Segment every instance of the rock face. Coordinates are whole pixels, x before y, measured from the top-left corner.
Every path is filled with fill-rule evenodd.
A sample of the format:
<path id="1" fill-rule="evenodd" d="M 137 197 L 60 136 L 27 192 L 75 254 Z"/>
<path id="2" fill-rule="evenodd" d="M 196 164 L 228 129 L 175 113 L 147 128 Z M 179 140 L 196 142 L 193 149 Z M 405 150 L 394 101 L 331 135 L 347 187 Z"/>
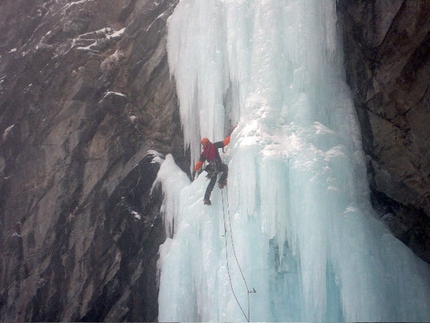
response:
<path id="1" fill-rule="evenodd" d="M 149 193 L 158 168 L 151 150 L 172 154 L 184 170 L 189 170 L 188 157 L 184 155 L 175 88 L 169 74 L 166 51 L 166 21 L 179 0 L 150 1 L 144 0 L 2 0 L 0 7 L 0 321 L 157 321 L 157 248 L 165 238 L 159 214 L 161 199 L 159 190 Z M 374 207 L 393 232 L 425 260 L 429 261 L 430 172 L 429 105 L 430 10 L 428 1 L 390 0 L 363 1 L 355 0 L 338 0 L 339 24 L 343 31 L 347 74 L 363 130 L 364 148 L 369 160 L 369 176 Z"/>
<path id="2" fill-rule="evenodd" d="M 355 103 L 362 128 L 364 149 L 369 161 L 368 167 L 374 207 L 396 236 L 408 245 L 422 258 L 430 263 L 430 126 L 430 17 L 430 1 L 386 0 L 367 1 L 359 0 L 343 0 L 338 2 L 340 24 L 343 30 L 347 79 L 353 92 Z"/>
<path id="3" fill-rule="evenodd" d="M 165 239 L 159 215 L 160 193 L 149 194 L 158 167 L 148 149 L 172 153 L 180 160 L 184 157 L 174 84 L 170 78 L 166 52 L 166 21 L 178 1 L 95 0 L 81 1 L 47 1 L 7 0 L 0 2 L 0 153 L 0 286 L 0 321 L 157 321 L 156 259 L 159 244 Z"/>

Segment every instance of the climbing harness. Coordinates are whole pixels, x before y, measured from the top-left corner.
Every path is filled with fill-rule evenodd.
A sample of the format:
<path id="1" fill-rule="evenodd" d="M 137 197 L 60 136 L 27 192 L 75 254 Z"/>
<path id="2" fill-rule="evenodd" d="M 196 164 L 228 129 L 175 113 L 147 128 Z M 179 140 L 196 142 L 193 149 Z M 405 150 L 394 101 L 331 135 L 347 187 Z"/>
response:
<path id="1" fill-rule="evenodd" d="M 225 246 L 226 254 L 226 260 L 227 270 L 229 278 L 230 287 L 233 295 L 247 322 L 250 322 L 250 293 L 257 293 L 254 287 L 252 291 L 249 288 L 241 267 L 237 257 L 234 245 L 233 239 L 230 210 L 228 196 L 228 191 L 226 186 L 226 193 L 224 194 L 223 190 L 221 190 L 222 200 L 224 227 Z M 247 291 L 247 304 L 248 302 L 247 315 L 245 312 L 237 297 L 233 286 L 230 272 L 230 268 L 228 258 L 228 252 L 227 229 L 226 218 L 225 205 L 224 200 L 226 199 L 228 217 L 230 234 L 230 238 L 231 242 L 232 250 L 235 260 L 240 272 L 245 286 Z M 226 195 L 226 198 L 223 196 Z"/>
<path id="2" fill-rule="evenodd" d="M 214 160 L 213 162 L 209 162 L 207 166 L 204 169 L 207 173 L 206 177 L 209 179 L 213 178 L 215 176 L 219 173 L 217 165 Z"/>

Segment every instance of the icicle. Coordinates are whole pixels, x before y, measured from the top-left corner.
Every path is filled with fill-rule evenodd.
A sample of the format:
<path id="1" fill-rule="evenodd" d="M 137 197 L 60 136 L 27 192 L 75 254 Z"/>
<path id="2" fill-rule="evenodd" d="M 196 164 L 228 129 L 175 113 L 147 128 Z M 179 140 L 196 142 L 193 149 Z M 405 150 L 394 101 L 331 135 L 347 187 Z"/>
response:
<path id="1" fill-rule="evenodd" d="M 202 199 L 208 182 L 203 174 L 191 184 L 170 158 L 161 167 L 159 178 L 165 191 L 164 219 L 168 233 L 175 232 L 160 249 L 160 321 L 244 321 L 244 315 L 237 303 L 245 304 L 249 296 L 252 321 L 430 321 L 430 268 L 389 233 L 373 216 L 368 197 L 368 186 L 359 128 L 350 94 L 344 81 L 341 52 L 336 33 L 335 0 L 181 0 L 169 20 L 168 52 L 171 71 L 176 81 L 186 145 L 190 145 L 193 165 L 200 153 L 200 137 L 205 136 L 215 141 L 223 139 L 226 129 L 232 124 L 240 123 L 223 158 L 229 165 L 228 198 L 232 229 L 229 235 L 233 237 L 238 259 L 250 290 L 256 289 L 257 293 L 249 294 L 242 282 L 242 271 L 235 267 L 228 271 L 227 264 L 234 264 L 235 260 L 225 244 L 227 237 L 224 230 L 222 197 L 218 188 L 212 192 L 212 206 L 203 206 Z M 230 277 L 236 294 L 231 294 Z"/>

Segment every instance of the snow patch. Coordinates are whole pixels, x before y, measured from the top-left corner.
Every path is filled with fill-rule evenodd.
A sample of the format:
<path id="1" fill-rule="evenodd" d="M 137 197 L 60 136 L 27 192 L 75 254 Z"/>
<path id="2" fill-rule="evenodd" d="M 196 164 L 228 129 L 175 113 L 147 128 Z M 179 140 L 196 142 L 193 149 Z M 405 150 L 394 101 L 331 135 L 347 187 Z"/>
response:
<path id="1" fill-rule="evenodd" d="M 83 34 L 79 36 L 73 40 L 71 48 L 75 48 L 79 50 L 94 52 L 98 52 L 102 50 L 108 46 L 112 41 L 118 41 L 123 35 L 125 31 L 125 27 L 117 31 L 116 32 L 113 28 L 107 27 L 101 29 L 87 33 Z"/>
<path id="2" fill-rule="evenodd" d="M 101 100 L 100 99 L 99 104 L 105 100 L 116 96 L 119 97 L 127 98 L 128 97 L 124 94 L 119 92 L 111 91 L 106 91 L 103 96 Z"/>
<path id="3" fill-rule="evenodd" d="M 148 152 L 147 153 L 152 155 L 154 156 L 151 162 L 152 163 L 156 163 L 160 164 L 160 165 L 164 163 L 165 159 L 164 160 L 164 155 L 154 150 L 148 150 Z"/>
<path id="4" fill-rule="evenodd" d="M 2 138 L 3 142 L 5 142 L 5 141 L 8 137 L 10 134 L 12 130 L 15 126 L 15 124 L 14 124 L 10 126 L 5 129 L 3 133 Z"/>
<path id="5" fill-rule="evenodd" d="M 141 214 L 135 211 L 132 211 L 131 214 L 136 220 L 141 220 L 142 217 Z"/>
<path id="6" fill-rule="evenodd" d="M 126 98 L 127 96 L 124 94 L 119 92 L 111 91 L 107 91 L 104 95 L 105 96 L 102 98 L 106 98 L 113 95 L 114 96 L 118 96 Z"/>

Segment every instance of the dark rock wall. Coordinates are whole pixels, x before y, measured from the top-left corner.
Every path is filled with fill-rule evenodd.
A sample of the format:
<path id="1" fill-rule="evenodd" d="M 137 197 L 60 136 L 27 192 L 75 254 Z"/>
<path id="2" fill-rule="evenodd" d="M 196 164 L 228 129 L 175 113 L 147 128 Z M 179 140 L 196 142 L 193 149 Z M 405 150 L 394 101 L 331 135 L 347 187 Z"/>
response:
<path id="1" fill-rule="evenodd" d="M 430 132 L 430 1 L 390 0 L 342 0 L 338 1 L 339 23 L 343 30 L 346 69 L 348 82 L 353 92 L 355 104 L 362 127 L 363 139 L 363 146 L 369 162 L 368 168 L 374 206 L 385 223 L 390 227 L 394 234 L 407 244 L 422 258 L 430 262 Z"/>
<path id="2" fill-rule="evenodd" d="M 0 301 L 0 321 L 157 321 L 156 259 L 159 244 L 165 239 L 159 215 L 161 193 L 157 192 L 151 197 L 149 193 L 158 168 L 147 151 L 151 149 L 173 153 L 179 161 L 185 161 L 178 118 L 175 88 L 169 74 L 166 51 L 166 21 L 177 1 L 96 0 L 88 1 L 47 1 L 5 0 L 0 3 Z"/>

